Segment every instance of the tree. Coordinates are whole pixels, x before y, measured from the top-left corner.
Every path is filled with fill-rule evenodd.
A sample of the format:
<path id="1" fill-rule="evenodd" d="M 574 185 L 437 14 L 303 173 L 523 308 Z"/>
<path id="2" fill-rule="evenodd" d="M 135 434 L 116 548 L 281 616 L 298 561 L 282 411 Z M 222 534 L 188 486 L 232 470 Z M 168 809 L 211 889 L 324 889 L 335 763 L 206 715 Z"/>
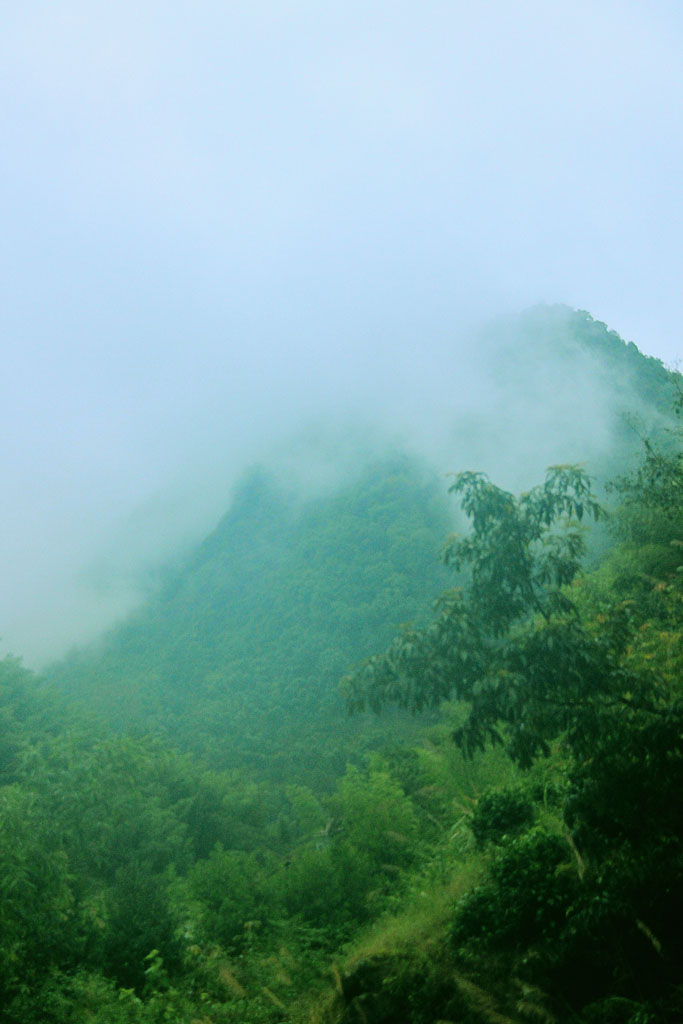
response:
<path id="1" fill-rule="evenodd" d="M 606 642 L 587 631 L 566 589 L 578 575 L 585 546 L 583 519 L 598 519 L 603 512 L 592 494 L 589 478 L 580 466 L 551 467 L 544 483 L 517 498 L 491 483 L 484 473 L 459 473 L 449 491 L 458 494 L 472 528 L 466 536 L 449 539 L 442 560 L 461 574 L 462 585 L 446 592 L 437 602 L 435 619 L 424 629 L 406 629 L 383 655 L 373 657 L 343 683 L 350 710 L 379 709 L 390 702 L 416 710 L 453 698 L 467 703 L 467 715 L 453 737 L 468 753 L 489 743 L 505 743 L 513 759 L 527 766 L 559 731 L 570 730 L 576 741 L 585 728 L 585 715 L 597 701 L 619 701 L 619 683 L 611 677 L 612 649 L 622 641 L 622 625 L 616 616 Z"/>
<path id="2" fill-rule="evenodd" d="M 5 1020 L 4 1014 L 12 999 L 38 985 L 53 965 L 72 966 L 74 940 L 73 901 L 67 859 L 61 846 L 57 827 L 44 815 L 34 795 L 13 785 L 0 788 L 0 1016 Z"/>
<path id="3" fill-rule="evenodd" d="M 448 542 L 443 559 L 461 573 L 461 585 L 440 598 L 433 622 L 423 630 L 406 630 L 383 655 L 373 658 L 345 682 L 350 707 L 380 707 L 391 701 L 416 709 L 452 697 L 462 702 L 464 720 L 454 738 L 467 751 L 501 742 L 523 768 L 561 735 L 570 751 L 563 837 L 538 825 L 518 838 L 502 837 L 482 886 L 469 893 L 456 911 L 453 934 L 456 945 L 484 955 L 492 949 L 507 973 L 551 992 L 562 1013 L 588 1009 L 586 1019 L 604 1020 L 614 999 L 630 1006 L 628 1020 L 680 1020 L 683 1003 L 679 950 L 683 892 L 683 819 L 679 797 L 683 783 L 683 642 L 680 556 L 682 463 L 679 450 L 664 452 L 649 444 L 640 467 L 618 485 L 625 507 L 617 519 L 624 542 L 585 586 L 577 587 L 583 545 L 581 520 L 602 515 L 584 473 L 574 466 L 551 469 L 543 485 L 518 498 L 494 486 L 482 474 L 462 473 L 453 486 L 472 525 L 468 535 Z M 671 552 L 671 559 L 656 559 L 665 574 L 653 576 L 652 544 Z"/>

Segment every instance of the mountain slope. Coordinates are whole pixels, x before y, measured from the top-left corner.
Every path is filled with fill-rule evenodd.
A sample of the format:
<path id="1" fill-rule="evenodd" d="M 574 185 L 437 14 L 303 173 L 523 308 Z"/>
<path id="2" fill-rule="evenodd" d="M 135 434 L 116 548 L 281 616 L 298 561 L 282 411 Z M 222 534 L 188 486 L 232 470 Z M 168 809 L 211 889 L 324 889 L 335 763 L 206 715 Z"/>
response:
<path id="1" fill-rule="evenodd" d="M 307 500 L 293 497 L 264 469 L 253 470 L 243 481 L 226 516 L 180 568 L 170 573 L 160 593 L 97 645 L 75 653 L 45 674 L 47 681 L 101 713 L 119 729 L 161 733 L 186 748 L 205 753 L 214 765 L 255 769 L 260 774 L 309 781 L 338 773 L 351 753 L 385 740 L 407 726 L 370 719 L 347 721 L 336 688 L 337 680 L 358 661 L 385 646 L 402 623 L 422 615 L 446 581 L 437 556 L 450 525 L 445 482 L 407 456 L 392 456 L 367 467 L 333 493 Z M 532 309 L 514 320 L 495 324 L 481 338 L 488 378 L 474 397 L 454 381 L 449 470 L 482 467 L 498 477 L 500 466 L 517 490 L 543 471 L 548 462 L 583 461 L 600 482 L 625 471 L 640 450 L 640 429 L 663 437 L 677 386 L 675 375 L 584 312 L 555 306 Z"/>
<path id="2" fill-rule="evenodd" d="M 111 719 L 116 726 L 165 733 L 184 746 L 210 752 L 213 765 L 249 766 L 269 774 L 279 774 L 286 763 L 289 775 L 343 769 L 349 743 L 362 732 L 361 745 L 375 742 L 379 727 L 374 719 L 347 721 L 335 683 L 348 668 L 391 637 L 402 622 L 413 618 L 445 583 L 437 555 L 449 522 L 443 486 L 415 463 L 400 457 L 371 466 L 337 493 L 306 502 L 293 501 L 261 470 L 252 471 L 243 482 L 228 513 L 155 599 L 106 637 L 100 645 L 73 655 L 47 673 L 47 680 Z"/>

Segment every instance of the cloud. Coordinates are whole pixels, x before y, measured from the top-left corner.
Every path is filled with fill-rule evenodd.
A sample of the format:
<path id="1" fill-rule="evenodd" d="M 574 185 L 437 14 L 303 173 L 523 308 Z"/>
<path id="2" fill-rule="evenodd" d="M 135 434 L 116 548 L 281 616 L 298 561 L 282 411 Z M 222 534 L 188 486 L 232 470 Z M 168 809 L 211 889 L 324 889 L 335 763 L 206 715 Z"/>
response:
<path id="1" fill-rule="evenodd" d="M 360 419 L 369 409 L 392 430 L 407 432 L 405 410 L 420 433 L 420 407 L 446 400 L 439 368 L 460 345 L 460 377 L 476 321 L 540 301 L 563 301 L 590 310 L 648 351 L 672 362 L 678 356 L 682 137 L 676 130 L 682 97 L 683 14 L 676 3 L 484 2 L 479 4 L 380 2 L 153 2 L 63 0 L 7 9 L 0 38 L 0 108 L 3 112 L 3 250 L 0 261 L 3 358 L 0 392 L 6 499 L 0 550 L 10 582 L 0 635 L 23 650 L 70 573 L 82 567 L 134 509 L 190 479 L 203 494 L 209 466 L 221 467 L 216 500 L 226 500 L 232 473 L 284 436 L 323 415 Z M 22 608 L 22 631 L 11 626 Z"/>

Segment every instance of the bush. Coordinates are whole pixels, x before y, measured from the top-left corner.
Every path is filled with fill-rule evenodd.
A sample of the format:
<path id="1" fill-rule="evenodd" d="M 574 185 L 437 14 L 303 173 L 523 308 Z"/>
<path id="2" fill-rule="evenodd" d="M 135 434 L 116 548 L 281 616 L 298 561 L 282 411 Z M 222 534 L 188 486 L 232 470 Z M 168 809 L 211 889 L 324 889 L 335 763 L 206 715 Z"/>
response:
<path id="1" fill-rule="evenodd" d="M 576 892 L 578 881 L 575 871 L 563 869 L 567 859 L 567 847 L 558 836 L 540 832 L 535 832 L 504 844 L 497 854 L 485 883 L 467 894 L 457 908 L 453 937 L 458 945 L 466 945 L 472 938 L 491 947 L 521 949 L 556 938 L 565 923 L 567 910 Z"/>
<path id="2" fill-rule="evenodd" d="M 534 810 L 530 799 L 519 789 L 507 789 L 500 791 L 490 790 L 479 798 L 470 824 L 471 830 L 480 849 L 488 842 L 498 844 L 507 836 L 516 836 L 525 831 L 533 824 Z"/>

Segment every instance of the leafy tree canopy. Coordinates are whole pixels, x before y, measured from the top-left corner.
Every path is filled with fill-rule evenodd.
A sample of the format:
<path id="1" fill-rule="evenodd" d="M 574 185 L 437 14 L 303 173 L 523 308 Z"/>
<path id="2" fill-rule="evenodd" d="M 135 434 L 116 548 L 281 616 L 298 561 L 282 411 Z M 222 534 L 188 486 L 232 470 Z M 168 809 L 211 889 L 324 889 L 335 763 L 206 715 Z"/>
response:
<path id="1" fill-rule="evenodd" d="M 566 589 L 578 575 L 585 544 L 583 519 L 599 519 L 602 510 L 593 496 L 588 475 L 578 466 L 551 467 L 543 484 L 518 497 L 495 486 L 483 473 L 461 472 L 452 485 L 472 526 L 468 535 L 448 540 L 443 561 L 461 573 L 462 585 L 446 592 L 437 602 L 435 619 L 425 628 L 405 630 L 384 654 L 371 658 L 343 684 L 351 711 L 369 706 L 376 710 L 392 702 L 416 710 L 453 697 L 468 704 L 465 720 L 455 733 L 455 740 L 468 752 L 505 741 L 511 756 L 523 766 L 548 749 L 548 740 L 567 729 L 571 740 L 582 743 L 596 728 L 591 724 L 596 704 L 612 705 L 620 702 L 624 681 L 615 670 L 615 652 L 624 642 L 624 624 L 618 615 L 596 638 L 584 625 Z"/>

